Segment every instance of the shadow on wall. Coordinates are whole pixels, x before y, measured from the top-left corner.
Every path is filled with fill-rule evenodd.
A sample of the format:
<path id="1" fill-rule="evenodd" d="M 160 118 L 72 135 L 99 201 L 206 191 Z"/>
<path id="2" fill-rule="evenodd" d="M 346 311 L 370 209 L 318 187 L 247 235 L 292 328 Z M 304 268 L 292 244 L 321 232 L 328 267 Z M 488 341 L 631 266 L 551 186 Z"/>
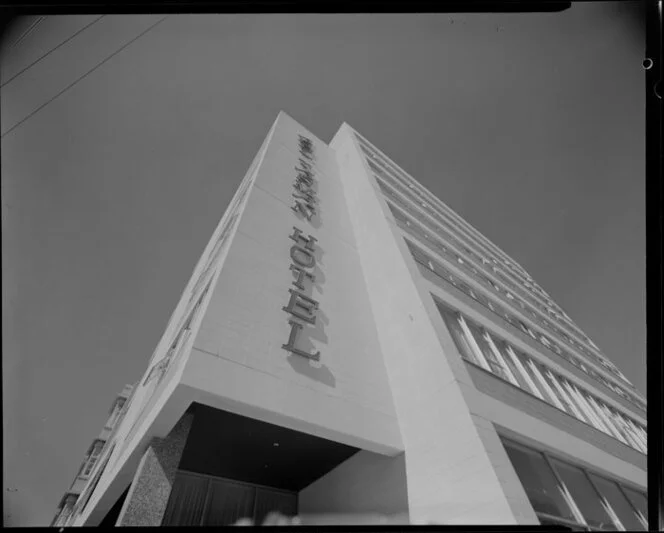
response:
<path id="1" fill-rule="evenodd" d="M 314 380 L 333 388 L 336 386 L 336 380 L 333 374 L 325 364 L 322 364 L 298 355 L 291 354 L 286 358 L 293 370 Z M 305 342 L 302 338 L 302 343 L 306 350 L 313 349 L 313 344 L 309 341 Z M 308 343 L 310 347 L 306 347 Z"/>

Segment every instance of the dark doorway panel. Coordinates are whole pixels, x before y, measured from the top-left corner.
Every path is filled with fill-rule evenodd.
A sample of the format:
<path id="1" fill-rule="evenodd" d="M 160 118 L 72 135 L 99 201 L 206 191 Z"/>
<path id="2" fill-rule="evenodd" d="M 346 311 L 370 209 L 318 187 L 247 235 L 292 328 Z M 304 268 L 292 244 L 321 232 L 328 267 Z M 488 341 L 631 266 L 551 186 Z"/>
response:
<path id="1" fill-rule="evenodd" d="M 189 525 L 220 526 L 231 525 L 241 518 L 250 518 L 260 524 L 270 511 L 276 511 L 289 516 L 297 514 L 297 493 L 219 478 L 187 472 L 179 471 L 176 477 L 167 508 L 162 522 L 163 526 L 184 526 Z"/>

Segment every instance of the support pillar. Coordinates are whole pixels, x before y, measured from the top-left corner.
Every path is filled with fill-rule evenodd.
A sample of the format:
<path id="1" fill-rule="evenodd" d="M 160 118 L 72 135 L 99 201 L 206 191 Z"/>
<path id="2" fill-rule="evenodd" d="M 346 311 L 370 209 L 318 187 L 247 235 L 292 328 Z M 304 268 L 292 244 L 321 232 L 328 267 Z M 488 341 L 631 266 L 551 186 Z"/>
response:
<path id="1" fill-rule="evenodd" d="M 155 438 L 151 441 L 138 466 L 137 470 L 115 526 L 160 526 L 166 509 L 177 470 L 193 420 L 193 414 L 185 414 L 165 438 Z"/>

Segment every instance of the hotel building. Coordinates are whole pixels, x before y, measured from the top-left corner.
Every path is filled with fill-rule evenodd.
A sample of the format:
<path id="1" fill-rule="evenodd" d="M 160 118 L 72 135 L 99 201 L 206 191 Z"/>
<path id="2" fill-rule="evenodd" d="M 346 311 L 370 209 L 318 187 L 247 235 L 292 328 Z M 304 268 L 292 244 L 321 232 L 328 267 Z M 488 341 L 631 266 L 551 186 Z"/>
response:
<path id="1" fill-rule="evenodd" d="M 53 525 L 225 525 L 245 516 L 260 521 L 272 509 L 290 515 L 403 514 L 415 523 L 426 520 L 444 524 L 563 524 L 579 530 L 643 530 L 647 528 L 646 471 L 647 437 L 645 401 L 625 377 L 522 267 L 442 202 L 346 123 L 328 145 L 284 113 L 279 114 L 203 253 L 142 376 L 126 396 L 108 434 L 95 441 L 77 479 L 61 503 Z"/>

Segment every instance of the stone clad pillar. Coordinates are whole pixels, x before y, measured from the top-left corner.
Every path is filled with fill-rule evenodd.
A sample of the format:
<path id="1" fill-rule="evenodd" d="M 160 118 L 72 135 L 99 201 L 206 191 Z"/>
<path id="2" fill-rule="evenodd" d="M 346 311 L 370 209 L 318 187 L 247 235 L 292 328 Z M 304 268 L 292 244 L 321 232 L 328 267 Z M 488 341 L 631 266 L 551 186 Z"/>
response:
<path id="1" fill-rule="evenodd" d="M 166 509 L 177 470 L 193 420 L 193 414 L 185 414 L 165 438 L 154 438 L 150 443 L 139 464 L 115 526 L 160 526 Z"/>

